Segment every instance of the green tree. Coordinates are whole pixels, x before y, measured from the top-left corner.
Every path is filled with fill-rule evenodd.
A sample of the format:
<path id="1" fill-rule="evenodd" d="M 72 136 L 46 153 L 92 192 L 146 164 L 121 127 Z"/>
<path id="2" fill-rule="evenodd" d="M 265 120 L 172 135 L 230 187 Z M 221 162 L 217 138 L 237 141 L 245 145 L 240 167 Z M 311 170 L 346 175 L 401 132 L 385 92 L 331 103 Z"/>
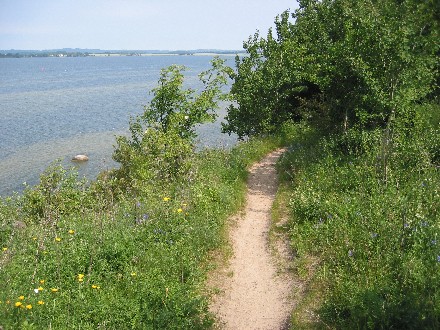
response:
<path id="1" fill-rule="evenodd" d="M 131 136 L 118 136 L 113 158 L 122 165 L 118 172 L 120 177 L 131 182 L 135 180 L 152 180 L 161 179 L 166 181 L 173 180 L 183 176 L 189 168 L 189 159 L 193 152 L 196 135 L 195 128 L 197 124 L 215 120 L 219 101 L 227 99 L 227 93 L 223 93 L 223 87 L 226 85 L 231 72 L 222 59 L 216 57 L 211 61 L 212 67 L 198 76 L 204 87 L 200 93 L 190 88 L 183 88 L 185 67 L 176 65 L 171 66 L 162 70 L 160 76 L 157 87 L 152 90 L 153 97 L 150 103 L 144 107 L 144 111 L 141 115 L 131 118 L 129 128 Z"/>

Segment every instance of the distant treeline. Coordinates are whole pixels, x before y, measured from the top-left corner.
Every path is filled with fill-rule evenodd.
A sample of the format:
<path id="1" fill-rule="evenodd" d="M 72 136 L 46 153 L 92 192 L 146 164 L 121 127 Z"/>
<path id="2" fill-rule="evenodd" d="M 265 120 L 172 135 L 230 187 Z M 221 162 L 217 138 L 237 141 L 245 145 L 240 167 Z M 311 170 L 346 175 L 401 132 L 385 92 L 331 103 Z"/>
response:
<path id="1" fill-rule="evenodd" d="M 148 54 L 161 55 L 192 55 L 206 53 L 211 53 L 227 55 L 233 55 L 244 51 L 232 50 L 220 50 L 212 49 L 190 50 L 163 51 L 159 50 L 110 50 L 88 49 L 64 49 L 60 50 L 56 50 L 0 50 L 0 58 L 12 58 L 35 57 L 75 57 L 98 56 L 140 56 Z"/>

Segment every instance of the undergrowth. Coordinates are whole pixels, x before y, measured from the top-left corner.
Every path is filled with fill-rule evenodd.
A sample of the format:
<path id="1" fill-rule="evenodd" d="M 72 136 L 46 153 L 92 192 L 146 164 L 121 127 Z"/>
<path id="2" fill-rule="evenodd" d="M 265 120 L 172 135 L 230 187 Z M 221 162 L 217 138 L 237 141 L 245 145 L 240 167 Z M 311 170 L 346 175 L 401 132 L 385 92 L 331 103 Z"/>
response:
<path id="1" fill-rule="evenodd" d="M 419 106 L 421 120 L 419 126 L 410 132 L 393 131 L 392 142 L 384 143 L 384 132 L 377 130 L 355 134 L 348 132 L 346 136 L 324 136 L 310 130 L 290 148 L 283 158 L 281 166 L 284 182 L 291 187 L 289 206 L 290 218 L 289 229 L 292 246 L 296 254 L 295 268 L 297 272 L 307 284 L 306 295 L 293 315 L 292 328 L 381 329 L 436 329 L 440 327 L 440 293 L 438 286 L 440 279 L 440 234 L 439 219 L 440 201 L 439 144 L 438 105 Z M 318 260 L 316 267 L 310 272 L 310 260 Z"/>
<path id="2" fill-rule="evenodd" d="M 56 165 L 48 169 L 41 177 L 41 183 L 34 187 L 29 187 L 22 196 L 9 197 L 0 201 L 0 274 L 0 325 L 5 329 L 74 329 L 198 329 L 209 328 L 212 321 L 207 308 L 207 298 L 200 294 L 206 272 L 206 254 L 221 244 L 221 231 L 227 217 L 238 210 L 243 202 L 247 167 L 279 144 L 275 141 L 267 139 L 243 143 L 230 150 L 205 150 L 191 156 L 192 171 L 191 182 L 170 183 L 165 185 L 158 181 L 153 185 L 146 184 L 136 191 L 115 192 L 115 179 L 105 175 L 89 186 L 77 179 L 75 173 Z"/>

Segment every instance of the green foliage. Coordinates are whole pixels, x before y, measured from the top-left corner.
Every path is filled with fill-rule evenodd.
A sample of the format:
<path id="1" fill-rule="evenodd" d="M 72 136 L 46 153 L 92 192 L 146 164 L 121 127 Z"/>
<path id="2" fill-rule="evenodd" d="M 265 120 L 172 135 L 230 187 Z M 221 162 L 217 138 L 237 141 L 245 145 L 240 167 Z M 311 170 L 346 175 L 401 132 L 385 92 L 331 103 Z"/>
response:
<path id="1" fill-rule="evenodd" d="M 72 184 L 70 176 L 62 176 L 58 167 L 51 168 L 42 175 L 42 184 L 27 190 L 26 197 L 17 197 L 2 201 L 0 205 L 0 280 L 2 287 L 0 294 L 0 325 L 7 329 L 12 327 L 37 329 L 54 328 L 75 328 L 94 329 L 98 327 L 145 329 L 208 329 L 211 323 L 207 307 L 207 299 L 201 295 L 207 253 L 221 243 L 223 222 L 242 204 L 246 177 L 246 166 L 267 152 L 276 142 L 264 143 L 256 140 L 229 151 L 202 151 L 192 157 L 192 181 L 183 187 L 179 181 L 166 186 L 160 181 L 144 181 L 144 187 L 135 197 L 130 193 L 119 193 L 118 198 L 112 200 L 104 182 L 95 182 L 88 188 Z M 35 203 L 35 196 L 43 196 L 48 186 L 64 187 L 57 191 L 57 198 Z M 72 203 L 72 196 L 82 195 L 82 205 L 75 211 L 65 212 L 66 205 Z M 34 212 L 38 221 L 26 221 L 33 207 L 43 213 Z M 104 200 L 108 203 L 105 208 L 95 207 L 95 201 L 100 205 Z M 23 307 L 14 305 L 21 302 Z M 27 223 L 19 225 L 23 219 Z M 57 214 L 56 222 L 52 221 Z"/>
<path id="2" fill-rule="evenodd" d="M 230 107 L 224 131 L 235 132 L 240 136 L 251 135 L 277 131 L 283 121 L 306 119 L 321 130 L 336 131 L 346 131 L 350 128 L 365 129 L 394 126 L 394 122 L 412 126 L 414 118 L 413 106 L 433 93 L 438 75 L 439 27 L 438 10 L 432 1 L 403 0 L 371 1 L 328 0 L 324 1 L 302 1 L 298 10 L 293 14 L 294 22 L 289 21 L 290 13 L 286 12 L 276 18 L 276 39 L 270 30 L 266 38 L 255 35 L 244 45 L 248 55 L 236 61 L 237 73 L 231 92 L 238 103 Z"/>
<path id="3" fill-rule="evenodd" d="M 346 146 L 341 146 L 341 136 L 323 137 L 313 131 L 308 132 L 290 148 L 284 157 L 281 166 L 284 180 L 290 180 L 290 232 L 292 245 L 297 255 L 296 264 L 300 267 L 305 260 L 316 259 L 319 263 L 311 279 L 312 287 L 319 288 L 322 299 L 315 311 L 323 325 L 341 329 L 365 328 L 434 329 L 440 326 L 440 298 L 438 270 L 440 255 L 438 240 L 440 233 L 439 223 L 440 179 L 435 150 L 439 149 L 439 126 L 433 127 L 425 119 L 430 120 L 427 115 L 420 122 L 419 129 L 404 137 L 396 136 L 396 141 L 389 153 L 388 174 L 387 182 L 383 181 L 382 134 L 386 135 L 386 131 L 374 131 L 357 138 L 358 144 L 363 150 L 346 153 Z M 418 107 L 416 113 L 438 112 L 438 105 Z"/>
<path id="4" fill-rule="evenodd" d="M 221 90 L 227 82 L 227 78 L 230 73 L 228 68 L 224 66 L 224 60 L 215 57 L 212 62 L 212 68 L 205 72 L 201 73 L 199 77 L 204 87 L 198 95 L 195 90 L 183 88 L 184 78 L 183 73 L 184 67 L 175 65 L 162 70 L 157 87 L 151 91 L 154 96 L 150 104 L 145 107 L 143 114 L 131 119 L 129 128 L 131 136 L 119 136 L 113 158 L 120 163 L 121 167 L 117 175 L 129 188 L 146 181 L 158 180 L 170 182 L 184 178 L 189 174 L 196 135 L 194 126 L 209 121 L 213 121 L 216 116 L 215 111 L 218 107 L 218 102 L 228 97 Z"/>

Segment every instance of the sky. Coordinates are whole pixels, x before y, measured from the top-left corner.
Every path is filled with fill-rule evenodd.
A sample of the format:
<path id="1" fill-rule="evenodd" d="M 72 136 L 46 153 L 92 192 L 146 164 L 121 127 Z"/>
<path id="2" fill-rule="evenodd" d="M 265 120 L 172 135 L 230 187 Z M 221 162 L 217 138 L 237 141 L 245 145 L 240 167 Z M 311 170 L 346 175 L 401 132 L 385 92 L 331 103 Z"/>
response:
<path id="1" fill-rule="evenodd" d="M 67 48 L 81 48 L 115 50 L 149 50 L 210 49 L 237 50 L 242 49 L 243 42 L 258 30 L 265 36 L 268 30 L 273 24 L 275 17 L 287 9 L 294 10 L 297 6 L 296 0 L 0 0 L 0 49 L 37 50 Z"/>

